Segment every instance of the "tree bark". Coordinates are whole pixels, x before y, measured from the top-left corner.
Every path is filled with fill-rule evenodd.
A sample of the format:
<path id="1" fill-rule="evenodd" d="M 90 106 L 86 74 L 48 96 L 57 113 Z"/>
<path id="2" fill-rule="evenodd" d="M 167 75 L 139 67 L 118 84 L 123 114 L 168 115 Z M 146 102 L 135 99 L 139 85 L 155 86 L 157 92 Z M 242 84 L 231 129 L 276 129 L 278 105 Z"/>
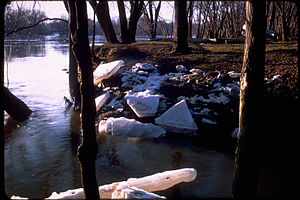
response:
<path id="1" fill-rule="evenodd" d="M 96 142 L 95 121 L 95 117 L 96 113 L 94 97 L 95 93 L 94 91 L 93 76 L 92 64 L 88 36 L 88 24 L 86 2 L 84 1 L 69 1 L 69 7 L 75 7 L 76 13 L 70 12 L 72 20 L 72 15 L 76 15 L 76 20 L 77 28 L 75 34 L 71 37 L 73 41 L 73 50 L 78 64 L 81 71 L 81 85 L 80 89 L 81 93 L 81 112 L 82 116 L 81 118 L 82 138 L 83 136 L 82 142 L 78 149 L 78 156 L 80 163 L 81 172 L 82 178 L 82 183 L 85 194 L 86 199 L 99 199 L 99 195 L 98 188 L 95 171 L 95 161 L 98 151 L 98 147 Z"/>
<path id="2" fill-rule="evenodd" d="M 129 37 L 129 41 L 130 43 L 134 43 L 136 41 L 135 39 L 137 27 L 137 24 L 142 14 L 142 10 L 144 5 L 144 2 L 142 1 L 132 1 L 131 6 L 131 12 L 129 24 L 128 29 Z"/>
<path id="3" fill-rule="evenodd" d="M 117 1 L 117 2 L 119 13 L 120 29 L 120 38 L 122 43 L 129 43 L 129 39 L 127 26 L 126 11 L 125 13 L 124 1 L 120 0 Z"/>
<path id="4" fill-rule="evenodd" d="M 99 1 L 97 4 L 96 0 L 89 0 L 89 2 L 97 16 L 98 21 L 102 29 L 107 43 L 118 43 L 117 37 L 112 24 L 109 12 L 108 2 L 106 1 Z"/>
<path id="5" fill-rule="evenodd" d="M 187 2 L 186 0 L 184 1 L 175 1 L 175 15 L 174 32 L 175 50 L 175 52 L 182 53 L 188 53 L 189 51 L 187 40 L 188 31 L 187 16 Z"/>
<path id="6" fill-rule="evenodd" d="M 3 106 L 5 111 L 11 116 L 15 119 L 19 121 L 23 121 L 28 118 L 28 117 L 32 112 L 26 104 L 18 98 L 11 93 L 7 88 L 2 85 L 3 94 L 2 92 L 1 92 L 3 95 L 3 99 L 4 103 Z"/>
<path id="7" fill-rule="evenodd" d="M 130 1 L 131 7 L 130 17 L 128 26 L 127 27 L 127 22 L 125 10 L 124 3 L 123 1 L 117 1 L 119 11 L 120 27 L 120 34 L 122 43 L 132 43 L 136 41 L 135 39 L 137 27 L 137 24 L 142 14 L 142 10 L 144 5 L 144 2 L 142 1 Z"/>
<path id="8" fill-rule="evenodd" d="M 259 138 L 263 136 L 263 132 L 262 128 L 264 112 L 263 111 L 264 74 L 265 56 L 265 34 L 266 28 L 265 1 L 247 1 L 246 6 L 246 34 L 244 56 L 241 78 L 240 97 L 239 123 L 238 144 L 235 155 L 234 171 L 232 188 L 233 190 L 233 197 L 237 199 L 250 198 L 256 198 L 257 193 L 259 158 Z"/>
<path id="9" fill-rule="evenodd" d="M 69 89 L 70 95 L 72 99 L 75 104 L 74 108 L 75 110 L 79 110 L 81 106 L 81 102 L 80 85 L 78 78 L 78 66 L 72 48 L 73 44 L 74 46 L 71 36 L 75 35 L 76 27 L 76 15 L 72 15 L 69 13 L 76 13 L 75 6 L 73 6 L 69 7 L 66 1 L 64 1 L 64 3 L 69 14 Z"/>

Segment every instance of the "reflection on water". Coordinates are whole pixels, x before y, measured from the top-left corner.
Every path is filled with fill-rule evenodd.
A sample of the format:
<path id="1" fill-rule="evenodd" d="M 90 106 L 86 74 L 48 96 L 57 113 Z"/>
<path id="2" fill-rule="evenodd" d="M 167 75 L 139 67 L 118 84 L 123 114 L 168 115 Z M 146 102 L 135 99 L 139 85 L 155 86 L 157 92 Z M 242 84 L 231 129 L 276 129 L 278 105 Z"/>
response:
<path id="1" fill-rule="evenodd" d="M 79 113 L 65 107 L 63 96 L 68 96 L 68 75 L 63 70 L 68 64 L 68 44 L 53 42 L 26 43 L 13 43 L 5 44 L 5 48 L 13 49 L 24 48 L 19 46 L 33 45 L 25 48 L 28 52 L 19 53 L 5 49 L 10 58 L 6 59 L 8 63 L 9 87 L 10 91 L 23 100 L 33 111 L 28 120 L 20 123 L 5 115 L 5 187 L 7 196 L 15 195 L 33 198 L 42 198 L 50 196 L 53 191 L 59 192 L 81 187 L 79 164 L 76 155 L 77 148 L 81 141 L 80 134 L 80 122 Z M 231 156 L 201 147 L 195 140 L 188 138 L 170 138 L 150 139 L 124 138 L 98 135 L 99 152 L 96 160 L 97 178 L 99 185 L 107 184 L 112 182 L 125 180 L 131 177 L 140 177 L 167 170 L 189 167 L 197 168 L 198 176 L 193 182 L 180 184 L 165 191 L 156 192 L 167 197 L 231 197 L 231 183 L 233 162 Z M 41 51 L 31 50 L 39 47 Z"/>

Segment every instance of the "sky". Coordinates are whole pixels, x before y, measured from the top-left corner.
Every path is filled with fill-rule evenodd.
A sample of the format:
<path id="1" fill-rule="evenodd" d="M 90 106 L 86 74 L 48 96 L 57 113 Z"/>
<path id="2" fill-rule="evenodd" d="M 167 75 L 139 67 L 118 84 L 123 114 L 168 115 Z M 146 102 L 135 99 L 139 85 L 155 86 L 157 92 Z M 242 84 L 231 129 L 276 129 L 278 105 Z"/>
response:
<path id="1" fill-rule="evenodd" d="M 31 8 L 35 5 L 35 9 L 38 9 L 43 11 L 46 13 L 47 17 L 54 18 L 59 18 L 63 17 L 67 18 L 68 14 L 62 1 L 38 1 L 34 4 L 34 1 L 18 1 L 17 3 L 27 8 Z M 172 21 L 173 15 L 173 10 L 172 5 L 173 7 L 173 2 L 162 1 L 162 4 L 160 12 L 160 17 L 164 18 L 168 22 Z M 110 3 L 109 1 L 110 14 L 112 19 L 118 19 L 118 11 L 117 4 L 115 1 L 111 1 Z M 87 1 L 88 18 L 93 19 L 93 10 L 89 3 Z"/>

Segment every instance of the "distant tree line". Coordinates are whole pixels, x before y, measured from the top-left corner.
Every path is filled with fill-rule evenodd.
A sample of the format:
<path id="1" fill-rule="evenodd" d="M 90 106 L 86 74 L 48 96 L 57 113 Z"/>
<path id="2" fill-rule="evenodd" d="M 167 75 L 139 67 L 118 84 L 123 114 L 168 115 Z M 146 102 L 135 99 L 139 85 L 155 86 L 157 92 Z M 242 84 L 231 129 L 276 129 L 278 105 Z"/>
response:
<path id="1" fill-rule="evenodd" d="M 98 24 L 95 31 L 95 35 L 104 35 L 107 42 L 112 43 L 119 42 L 116 36 L 120 36 L 120 42 L 127 43 L 135 42 L 135 36 L 144 36 L 154 40 L 157 36 L 168 37 L 173 37 L 174 22 L 166 22 L 160 15 L 162 1 L 117 1 L 119 16 L 118 20 L 111 20 L 108 2 L 102 1 L 88 0 L 94 10 Z M 245 22 L 245 1 L 187 1 L 187 24 L 189 38 L 237 38 L 241 37 L 242 29 Z M 267 1 L 266 5 L 267 25 L 267 30 L 273 30 L 278 40 L 293 40 L 298 38 L 298 26 L 297 7 L 294 2 L 280 1 Z M 18 27 L 27 26 L 47 17 L 44 12 L 34 9 L 26 9 L 21 6 L 14 7 L 7 5 L 5 15 L 5 33 L 17 29 Z M 64 38 L 68 38 L 68 24 L 62 21 L 49 21 L 40 24 L 31 29 L 24 30 L 11 35 L 7 38 L 30 39 L 36 39 L 48 35 L 58 34 Z M 89 19 L 89 35 L 92 35 L 92 27 L 93 21 Z M 127 8 L 130 12 L 129 17 L 125 12 Z"/>

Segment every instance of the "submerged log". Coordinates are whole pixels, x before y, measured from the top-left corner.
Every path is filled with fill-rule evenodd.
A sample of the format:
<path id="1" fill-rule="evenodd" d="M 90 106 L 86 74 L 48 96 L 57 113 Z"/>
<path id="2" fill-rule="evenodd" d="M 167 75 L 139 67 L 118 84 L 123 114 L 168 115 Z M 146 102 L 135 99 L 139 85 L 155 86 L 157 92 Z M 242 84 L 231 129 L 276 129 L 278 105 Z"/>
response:
<path id="1" fill-rule="evenodd" d="M 2 85 L 4 102 L 4 109 L 10 116 L 19 121 L 22 121 L 26 119 L 32 112 L 26 104 L 21 100 L 12 94 L 7 88 Z"/>

